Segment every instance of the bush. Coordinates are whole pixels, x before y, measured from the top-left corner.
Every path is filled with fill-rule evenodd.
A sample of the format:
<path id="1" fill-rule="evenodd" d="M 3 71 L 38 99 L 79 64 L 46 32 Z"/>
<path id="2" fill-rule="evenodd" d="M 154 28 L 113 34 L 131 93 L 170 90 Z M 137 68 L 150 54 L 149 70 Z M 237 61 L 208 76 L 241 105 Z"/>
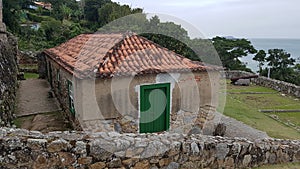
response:
<path id="1" fill-rule="evenodd" d="M 39 23 L 43 21 L 50 21 L 54 20 L 52 17 L 48 16 L 38 16 L 37 14 L 31 13 L 27 13 L 28 19 L 31 21 L 35 22 L 39 22 Z"/>

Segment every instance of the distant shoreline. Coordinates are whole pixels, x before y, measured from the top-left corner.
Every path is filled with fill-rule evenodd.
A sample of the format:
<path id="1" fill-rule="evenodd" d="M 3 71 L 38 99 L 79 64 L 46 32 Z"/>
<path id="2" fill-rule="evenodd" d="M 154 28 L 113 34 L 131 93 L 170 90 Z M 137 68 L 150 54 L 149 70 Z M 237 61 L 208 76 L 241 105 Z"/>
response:
<path id="1" fill-rule="evenodd" d="M 251 41 L 251 44 L 258 50 L 265 50 L 266 52 L 267 53 L 269 49 L 282 49 L 291 54 L 291 57 L 297 60 L 299 57 L 300 59 L 300 39 L 291 39 L 285 38 L 287 39 L 275 38 L 250 38 L 247 40 Z M 242 58 L 241 61 L 247 63 L 247 67 L 256 72 L 258 69 L 257 64 L 258 66 L 258 62 L 252 60 L 253 55 L 249 55 L 247 56 Z"/>

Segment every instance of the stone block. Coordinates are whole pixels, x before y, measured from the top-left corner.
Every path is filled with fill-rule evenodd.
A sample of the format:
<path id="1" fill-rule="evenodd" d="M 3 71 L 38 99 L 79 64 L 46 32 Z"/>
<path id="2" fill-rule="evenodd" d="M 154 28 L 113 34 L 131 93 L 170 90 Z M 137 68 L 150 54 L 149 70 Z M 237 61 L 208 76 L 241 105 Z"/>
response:
<path id="1" fill-rule="evenodd" d="M 56 140 L 50 143 L 47 148 L 50 153 L 54 152 L 67 151 L 71 146 L 67 141 L 62 139 L 57 139 L 59 140 Z"/>
<path id="2" fill-rule="evenodd" d="M 136 165 L 132 168 L 135 169 L 145 169 L 150 167 L 150 163 L 146 160 L 142 161 L 141 161 L 135 164 Z"/>
<path id="3" fill-rule="evenodd" d="M 84 165 L 89 164 L 93 163 L 92 162 L 92 157 L 80 157 L 82 158 L 78 158 L 78 164 Z"/>
<path id="4" fill-rule="evenodd" d="M 91 165 L 90 165 L 89 169 L 102 169 L 106 167 L 106 164 L 103 162 L 98 162 L 96 163 L 95 163 Z"/>

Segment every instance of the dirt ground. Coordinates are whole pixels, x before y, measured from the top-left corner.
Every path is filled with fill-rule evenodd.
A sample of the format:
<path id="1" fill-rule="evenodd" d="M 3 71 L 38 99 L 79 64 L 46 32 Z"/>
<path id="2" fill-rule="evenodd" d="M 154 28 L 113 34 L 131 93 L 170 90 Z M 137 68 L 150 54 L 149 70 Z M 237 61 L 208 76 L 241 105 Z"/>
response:
<path id="1" fill-rule="evenodd" d="M 51 89 L 50 85 L 49 84 L 46 80 L 42 79 L 30 79 L 26 80 L 20 81 L 19 88 L 17 94 L 17 111 L 16 115 L 19 117 L 35 114 L 45 113 L 50 112 L 59 111 L 60 109 L 58 105 L 57 100 L 54 98 L 49 98 L 49 94 L 48 93 Z"/>
<path id="2" fill-rule="evenodd" d="M 52 112 L 50 113 L 46 113 L 33 115 L 25 116 L 17 118 L 14 122 L 18 128 L 23 128 L 28 130 L 32 130 L 39 131 L 45 133 L 53 131 L 59 131 L 72 130 L 70 123 L 66 120 L 65 121 L 62 115 L 62 112 Z"/>
<path id="3" fill-rule="evenodd" d="M 20 84 L 17 95 L 17 109 L 16 113 L 17 117 L 14 122 L 17 127 L 26 129 L 30 130 L 34 130 L 43 132 L 58 131 L 71 130 L 70 123 L 66 120 L 65 120 L 58 104 L 56 98 L 50 98 L 48 93 L 51 89 L 49 84 L 46 80 L 42 79 L 30 79 L 21 81 L 20 80 Z"/>

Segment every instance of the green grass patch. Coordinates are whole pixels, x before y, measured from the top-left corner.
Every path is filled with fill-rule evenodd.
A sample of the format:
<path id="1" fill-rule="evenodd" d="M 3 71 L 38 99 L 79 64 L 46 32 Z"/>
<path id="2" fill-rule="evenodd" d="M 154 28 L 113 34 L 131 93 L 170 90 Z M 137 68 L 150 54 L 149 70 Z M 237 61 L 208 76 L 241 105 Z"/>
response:
<path id="1" fill-rule="evenodd" d="M 22 128 L 23 124 L 26 122 L 31 122 L 33 120 L 34 116 L 27 116 L 23 117 L 20 117 L 13 120 L 13 124 L 15 124 L 17 128 Z"/>
<path id="2" fill-rule="evenodd" d="M 248 125 L 260 130 L 267 132 L 268 135 L 272 137 L 286 139 L 300 139 L 300 132 L 294 128 L 300 127 L 300 113 L 276 113 L 276 115 L 283 123 L 273 119 L 267 114 L 259 112 L 258 110 L 265 109 L 300 109 L 300 103 L 299 99 L 289 96 L 282 95 L 274 90 L 267 88 L 259 86 L 254 85 L 248 86 L 236 86 L 229 84 L 227 86 L 227 93 L 224 111 L 224 114 L 231 117 L 243 122 Z M 230 94 L 230 92 L 269 92 L 272 94 Z M 284 123 L 289 122 L 295 125 L 296 127 L 292 127 L 284 124 Z"/>
<path id="3" fill-rule="evenodd" d="M 263 166 L 255 168 L 253 169 L 299 169 L 300 167 L 300 163 L 286 163 L 286 164 L 270 165 Z"/>
<path id="4" fill-rule="evenodd" d="M 25 80 L 26 79 L 38 79 L 39 75 L 35 73 L 24 73 Z"/>

